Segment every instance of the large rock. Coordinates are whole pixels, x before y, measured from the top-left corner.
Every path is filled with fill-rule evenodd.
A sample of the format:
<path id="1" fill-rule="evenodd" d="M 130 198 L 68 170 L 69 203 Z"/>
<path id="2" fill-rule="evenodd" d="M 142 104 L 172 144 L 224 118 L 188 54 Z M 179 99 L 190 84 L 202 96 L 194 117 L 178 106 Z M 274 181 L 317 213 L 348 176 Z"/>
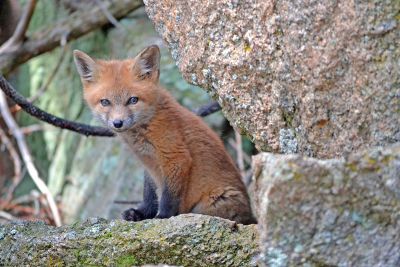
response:
<path id="1" fill-rule="evenodd" d="M 254 258 L 258 252 L 258 236 L 255 225 L 243 226 L 227 220 L 201 215 L 182 215 L 166 220 L 148 220 L 135 223 L 120 221 L 107 221 L 103 219 L 90 219 L 86 222 L 57 228 L 38 223 L 17 223 L 6 225 L 0 225 L 0 266 L 129 266 L 145 264 L 165 264 L 189 266 L 255 266 Z"/>
<path id="2" fill-rule="evenodd" d="M 297 152 L 320 158 L 335 157 L 358 148 L 400 142 L 400 41 L 399 18 L 400 0 L 371 1 L 323 0 L 309 0 L 295 1 L 289 0 L 267 1 L 262 0 L 244 1 L 232 0 L 210 1 L 189 0 L 185 1 L 165 0 L 145 0 L 146 10 L 157 30 L 169 46 L 173 57 L 186 80 L 211 92 L 222 106 L 225 114 L 234 125 L 247 133 L 261 150 L 279 152 Z"/>
<path id="3" fill-rule="evenodd" d="M 351 155 L 344 160 L 319 160 L 293 155 L 276 155 L 264 153 L 254 157 L 256 185 L 256 203 L 261 235 L 262 262 L 267 266 L 297 266 L 304 264 L 311 266 L 400 266 L 400 143 L 386 148 L 378 148 Z"/>

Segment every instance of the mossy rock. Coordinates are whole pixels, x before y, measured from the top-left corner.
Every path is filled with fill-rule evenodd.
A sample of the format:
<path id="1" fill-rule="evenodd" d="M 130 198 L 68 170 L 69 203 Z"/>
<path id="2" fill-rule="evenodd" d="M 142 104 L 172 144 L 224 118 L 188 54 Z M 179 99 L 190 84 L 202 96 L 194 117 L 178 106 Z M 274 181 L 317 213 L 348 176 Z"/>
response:
<path id="1" fill-rule="evenodd" d="M 163 220 L 153 219 L 135 223 L 117 220 L 112 221 L 96 218 L 89 219 L 85 222 L 57 228 L 38 222 L 20 222 L 0 226 L 0 266 L 22 266 L 26 265 L 39 266 L 49 265 L 54 266 L 127 266 L 149 264 L 167 264 L 183 266 L 256 266 L 255 260 L 258 253 L 258 236 L 256 225 L 245 226 L 223 219 L 201 215 L 187 214 Z"/>

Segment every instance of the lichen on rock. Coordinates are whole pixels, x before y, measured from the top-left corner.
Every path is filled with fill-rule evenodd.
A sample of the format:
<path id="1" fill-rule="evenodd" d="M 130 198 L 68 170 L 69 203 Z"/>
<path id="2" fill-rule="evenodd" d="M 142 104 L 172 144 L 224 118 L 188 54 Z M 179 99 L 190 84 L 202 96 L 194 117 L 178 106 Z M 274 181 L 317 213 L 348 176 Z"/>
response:
<path id="1" fill-rule="evenodd" d="M 271 1 L 239 1 L 235 0 L 203 1 L 145 0 L 146 11 L 160 34 L 169 46 L 172 55 L 186 80 L 209 91 L 220 103 L 226 116 L 233 125 L 251 138 L 260 150 L 278 152 L 293 152 L 286 146 L 294 143 L 281 142 L 283 130 L 293 132 L 297 146 L 296 152 L 319 158 L 333 158 L 364 147 L 400 142 L 400 66 L 398 62 L 400 55 L 400 30 L 398 13 L 400 2 L 391 0 L 377 1 L 310 0 L 294 1 L 289 0 Z"/>
<path id="2" fill-rule="evenodd" d="M 58 228 L 46 225 L 40 222 L 23 222 L 0 225 L 0 266 L 23 266 L 27 265 L 38 266 L 103 266 L 128 266 L 148 264 L 166 264 L 182 266 L 255 266 L 255 260 L 258 253 L 258 235 L 255 225 L 245 226 L 223 219 L 201 215 L 187 214 L 164 220 L 153 219 L 134 223 L 117 220 L 113 221 L 108 221 L 104 219 L 92 218 L 84 222 Z"/>
<path id="3" fill-rule="evenodd" d="M 400 256 L 400 143 L 383 148 L 376 148 L 351 154 L 344 159 L 318 160 L 298 155 L 278 155 L 263 153 L 254 157 L 256 210 L 258 214 L 261 241 L 262 261 L 266 266 L 298 266 L 304 264 L 314 266 L 399 266 Z"/>

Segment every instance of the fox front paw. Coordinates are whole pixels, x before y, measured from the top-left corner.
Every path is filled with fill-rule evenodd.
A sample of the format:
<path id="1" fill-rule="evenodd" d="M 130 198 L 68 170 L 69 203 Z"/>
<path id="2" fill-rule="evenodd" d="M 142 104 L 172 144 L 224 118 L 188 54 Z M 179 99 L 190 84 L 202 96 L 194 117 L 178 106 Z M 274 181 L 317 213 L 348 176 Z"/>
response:
<path id="1" fill-rule="evenodd" d="M 127 221 L 140 221 L 145 219 L 143 214 L 138 210 L 133 208 L 129 208 L 131 209 L 125 210 L 122 214 L 122 218 Z"/>

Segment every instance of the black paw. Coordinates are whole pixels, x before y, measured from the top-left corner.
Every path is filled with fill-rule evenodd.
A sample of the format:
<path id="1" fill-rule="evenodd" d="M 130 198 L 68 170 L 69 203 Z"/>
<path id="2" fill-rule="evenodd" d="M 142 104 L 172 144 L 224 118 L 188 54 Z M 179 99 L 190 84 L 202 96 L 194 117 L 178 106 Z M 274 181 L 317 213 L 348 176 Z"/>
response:
<path id="1" fill-rule="evenodd" d="M 162 214 L 158 214 L 154 217 L 157 219 L 167 219 L 171 217 L 172 217 L 172 215 Z"/>
<path id="2" fill-rule="evenodd" d="M 122 218 L 127 221 L 140 221 L 145 219 L 143 214 L 138 210 L 133 208 L 129 208 L 131 209 L 125 210 L 122 214 Z"/>

